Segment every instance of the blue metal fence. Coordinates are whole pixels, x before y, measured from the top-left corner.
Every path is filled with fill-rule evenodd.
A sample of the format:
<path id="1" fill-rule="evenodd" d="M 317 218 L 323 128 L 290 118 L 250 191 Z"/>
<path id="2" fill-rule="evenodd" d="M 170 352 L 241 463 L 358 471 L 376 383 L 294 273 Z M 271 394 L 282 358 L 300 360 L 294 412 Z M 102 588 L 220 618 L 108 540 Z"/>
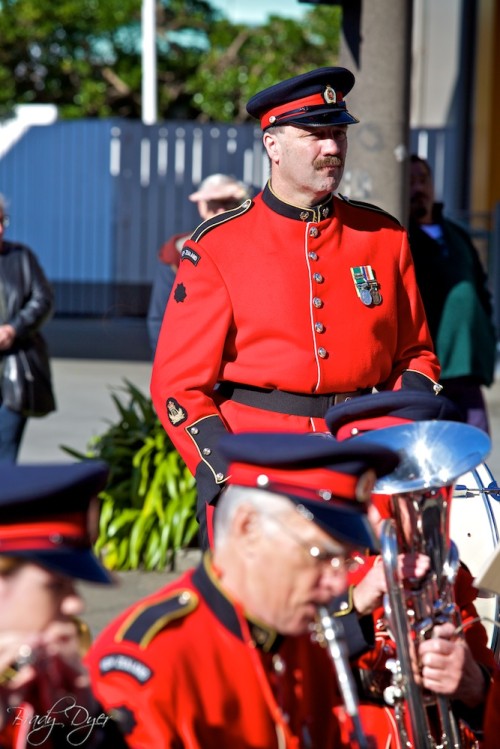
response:
<path id="1" fill-rule="evenodd" d="M 196 206 L 189 202 L 188 196 L 205 176 L 215 172 L 229 173 L 246 182 L 257 192 L 264 184 L 267 174 L 267 158 L 263 150 L 260 130 L 251 124 L 240 126 L 175 122 L 146 127 L 139 122 L 112 119 L 100 120 L 58 121 L 51 125 L 31 127 L 10 149 L 0 148 L 0 191 L 9 199 L 11 220 L 7 236 L 28 244 L 35 250 L 56 289 L 57 315 L 93 315 L 124 316 L 145 315 L 159 247 L 170 234 L 190 231 L 199 221 Z M 411 148 L 429 158 L 434 171 L 437 196 L 447 204 L 449 213 L 454 214 L 456 180 L 454 130 L 412 131 Z M 486 217 L 485 235 L 490 257 L 494 227 L 490 217 Z M 461 216 L 464 221 L 472 222 L 473 217 Z"/>
<path id="2" fill-rule="evenodd" d="M 188 201 L 188 196 L 206 175 L 216 172 L 225 172 L 244 180 L 258 191 L 263 183 L 263 161 L 260 131 L 253 126 L 201 125 L 179 122 L 147 127 L 138 122 L 115 120 L 85 120 L 32 127 L 0 160 L 0 191 L 9 199 L 11 219 L 8 236 L 29 245 L 35 250 L 55 288 L 58 314 L 145 314 L 158 250 L 169 235 L 193 229 L 200 222 L 196 207 Z"/>

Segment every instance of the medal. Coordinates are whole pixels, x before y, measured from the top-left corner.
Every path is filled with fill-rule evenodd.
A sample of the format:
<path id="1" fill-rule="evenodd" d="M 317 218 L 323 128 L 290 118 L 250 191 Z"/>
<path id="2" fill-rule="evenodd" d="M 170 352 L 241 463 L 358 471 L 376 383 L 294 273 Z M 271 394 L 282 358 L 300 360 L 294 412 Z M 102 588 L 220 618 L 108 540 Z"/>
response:
<path id="1" fill-rule="evenodd" d="M 380 288 L 375 276 L 374 272 L 371 266 L 366 266 L 365 269 L 366 276 L 372 299 L 373 304 L 376 306 L 381 305 L 382 299 L 379 289 Z"/>
<path id="2" fill-rule="evenodd" d="M 362 302 L 365 306 L 370 306 L 373 302 L 374 301 L 370 290 L 367 285 L 366 288 L 364 288 L 360 289 L 359 295 Z"/>
<path id="3" fill-rule="evenodd" d="M 377 306 L 382 303 L 382 297 L 379 291 L 380 287 L 375 277 L 375 275 L 371 266 L 355 266 L 350 268 L 357 295 L 362 303 L 368 307 L 372 305 Z"/>

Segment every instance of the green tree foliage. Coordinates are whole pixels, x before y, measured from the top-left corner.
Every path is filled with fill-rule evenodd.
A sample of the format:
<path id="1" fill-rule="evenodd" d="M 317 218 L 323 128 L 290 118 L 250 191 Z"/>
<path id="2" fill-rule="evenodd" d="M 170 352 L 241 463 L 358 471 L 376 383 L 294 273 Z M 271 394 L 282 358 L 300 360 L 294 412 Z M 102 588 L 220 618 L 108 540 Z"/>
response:
<path id="1" fill-rule="evenodd" d="M 140 55 L 137 50 L 137 38 L 140 28 L 140 0 L 57 0 L 0 0 L 0 106 L 5 114 L 14 104 L 49 103 L 57 105 L 63 117 L 90 116 L 107 116 L 121 113 L 135 115 L 139 113 L 138 83 L 140 79 Z"/>
<path id="2" fill-rule="evenodd" d="M 245 106 L 249 98 L 258 91 L 288 77 L 319 67 L 336 64 L 339 52 L 341 21 L 341 13 L 338 7 L 318 9 L 308 13 L 304 23 L 280 17 L 271 17 L 266 25 L 260 27 L 236 26 L 224 20 L 213 25 L 209 38 L 210 46 L 193 76 L 186 83 L 200 112 L 199 119 L 206 120 L 244 122 L 248 117 Z"/>
<path id="3" fill-rule="evenodd" d="M 0 0 L 0 116 L 8 116 L 16 104 L 49 103 L 57 105 L 62 118 L 119 116 L 138 118 L 141 112 L 141 59 L 140 46 L 141 0 Z M 307 13 L 303 23 L 275 16 L 259 27 L 232 24 L 213 8 L 208 0 L 157 0 L 158 106 L 160 118 L 243 122 L 246 118 L 245 102 L 256 91 L 283 78 L 318 66 L 334 64 L 337 60 L 341 19 L 339 7 L 316 7 Z"/>

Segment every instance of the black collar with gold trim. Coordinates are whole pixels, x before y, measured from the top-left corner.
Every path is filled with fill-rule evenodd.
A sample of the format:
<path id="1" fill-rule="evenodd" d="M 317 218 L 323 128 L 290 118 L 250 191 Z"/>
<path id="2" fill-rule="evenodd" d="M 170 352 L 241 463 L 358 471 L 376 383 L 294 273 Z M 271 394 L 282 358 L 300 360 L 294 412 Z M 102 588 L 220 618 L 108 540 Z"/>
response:
<path id="1" fill-rule="evenodd" d="M 241 627 L 240 620 L 232 602 L 227 596 L 218 581 L 212 566 L 210 552 L 206 552 L 199 566 L 194 571 L 192 580 L 197 589 L 211 610 L 217 618 L 230 632 L 243 641 L 245 640 Z M 277 652 L 283 640 L 283 636 L 261 622 L 246 616 L 246 620 L 252 640 L 257 648 L 267 653 Z"/>
<path id="2" fill-rule="evenodd" d="M 329 195 L 325 201 L 315 206 L 306 208 L 289 204 L 282 201 L 274 194 L 268 182 L 262 193 L 262 200 L 273 211 L 285 217 L 304 222 L 319 222 L 329 217 L 333 216 L 334 211 L 333 202 L 333 196 Z"/>

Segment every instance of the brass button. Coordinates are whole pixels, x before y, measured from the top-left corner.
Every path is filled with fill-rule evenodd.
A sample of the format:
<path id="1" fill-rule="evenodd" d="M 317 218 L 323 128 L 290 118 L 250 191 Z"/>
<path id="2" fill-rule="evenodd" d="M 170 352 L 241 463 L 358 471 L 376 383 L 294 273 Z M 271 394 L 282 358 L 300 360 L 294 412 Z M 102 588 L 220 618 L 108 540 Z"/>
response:
<path id="1" fill-rule="evenodd" d="M 202 451 L 203 455 L 208 456 L 212 453 L 211 449 L 207 447 L 204 447 Z"/>
<path id="2" fill-rule="evenodd" d="M 281 674 L 285 673 L 286 669 L 286 667 L 285 663 L 283 659 L 280 655 L 276 654 L 275 654 L 272 659 L 272 663 L 274 668 L 275 673 L 280 674 Z"/>
<path id="3" fill-rule="evenodd" d="M 318 353 L 319 357 L 323 359 L 327 357 L 327 351 L 325 348 L 321 347 L 318 349 Z"/>
<path id="4" fill-rule="evenodd" d="M 323 333 L 324 331 L 324 325 L 320 322 L 316 322 L 315 325 L 315 332 L 318 333 Z"/>
<path id="5" fill-rule="evenodd" d="M 219 473 L 216 474 L 216 480 L 219 482 L 223 480 L 224 478 L 224 474 L 219 472 Z"/>
<path id="6" fill-rule="evenodd" d="M 323 283 L 324 279 L 321 273 L 314 273 L 313 276 L 314 281 L 318 283 Z"/>
<path id="7" fill-rule="evenodd" d="M 310 260 L 316 261 L 318 260 L 318 256 L 316 252 L 312 251 L 311 250 L 308 254 Z"/>
<path id="8" fill-rule="evenodd" d="M 190 433 L 193 435 L 197 435 L 199 433 L 199 429 L 196 427 L 191 427 L 190 429 Z"/>
<path id="9" fill-rule="evenodd" d="M 318 309 L 323 307 L 323 302 L 320 298 L 316 297 L 314 297 L 313 300 L 313 306 Z"/>
<path id="10" fill-rule="evenodd" d="M 319 231 L 317 227 L 313 226 L 309 228 L 309 235 L 314 238 L 318 237 L 319 235 Z"/>

